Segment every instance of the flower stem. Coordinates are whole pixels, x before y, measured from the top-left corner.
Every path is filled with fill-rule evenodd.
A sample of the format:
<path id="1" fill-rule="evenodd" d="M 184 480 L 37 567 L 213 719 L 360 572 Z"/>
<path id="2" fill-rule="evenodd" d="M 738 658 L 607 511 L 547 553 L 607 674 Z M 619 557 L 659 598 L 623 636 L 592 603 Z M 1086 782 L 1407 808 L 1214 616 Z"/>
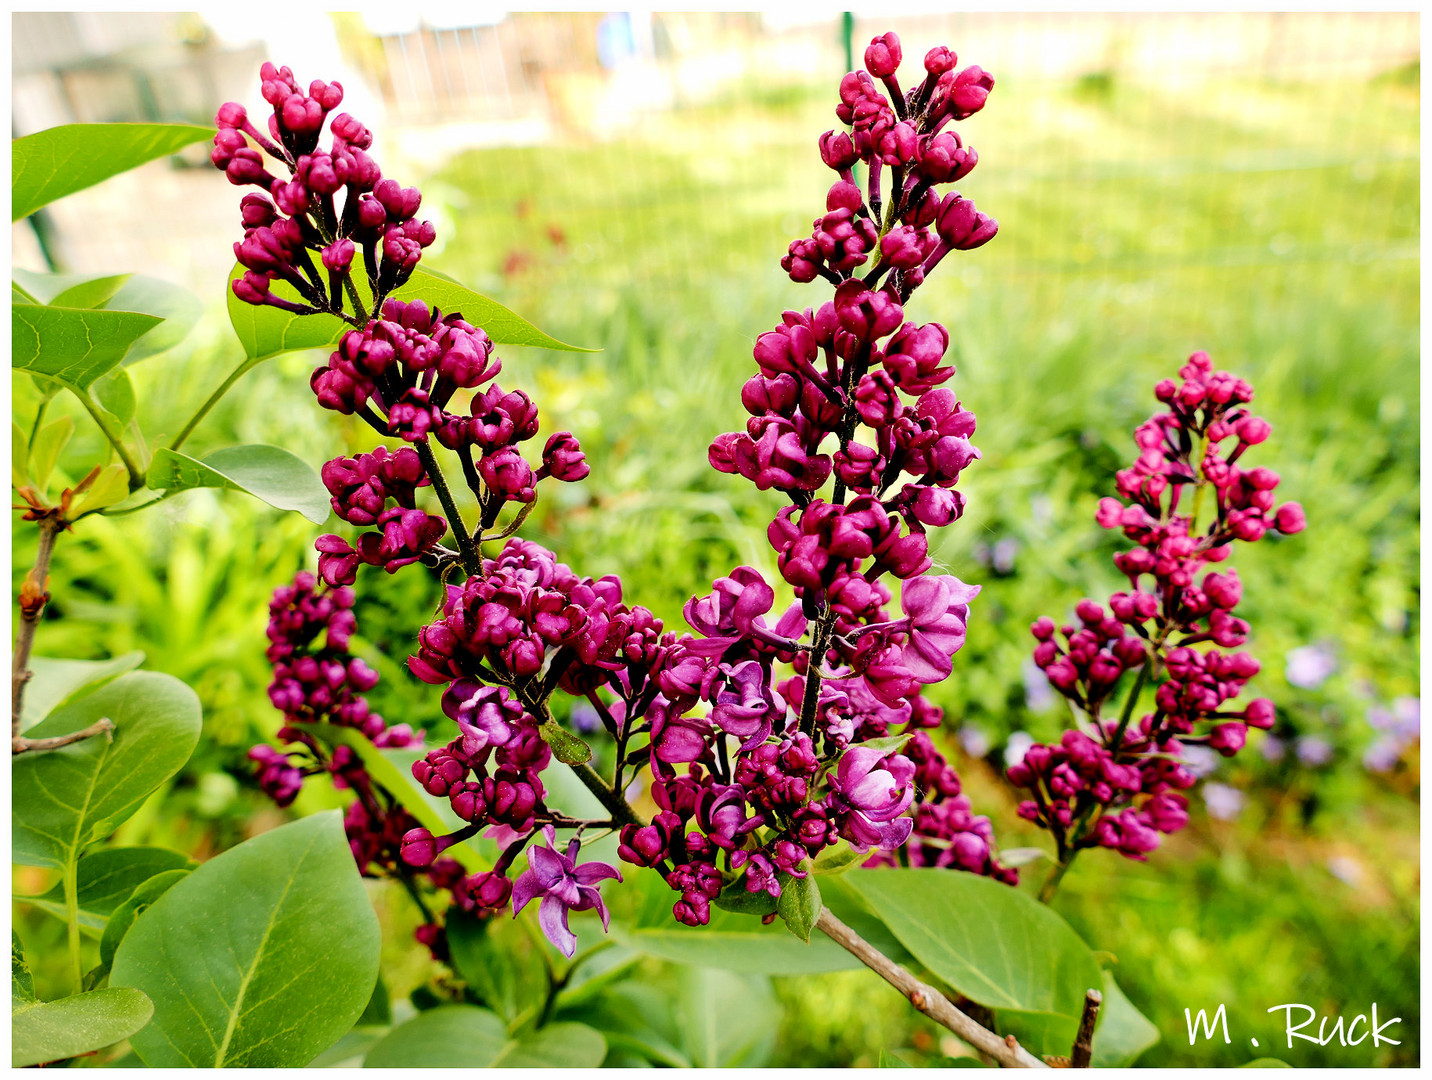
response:
<path id="1" fill-rule="evenodd" d="M 469 575 L 477 573 L 480 561 L 429 441 L 425 438 L 414 443 L 425 470 L 447 515 L 461 554 L 464 568 Z"/>

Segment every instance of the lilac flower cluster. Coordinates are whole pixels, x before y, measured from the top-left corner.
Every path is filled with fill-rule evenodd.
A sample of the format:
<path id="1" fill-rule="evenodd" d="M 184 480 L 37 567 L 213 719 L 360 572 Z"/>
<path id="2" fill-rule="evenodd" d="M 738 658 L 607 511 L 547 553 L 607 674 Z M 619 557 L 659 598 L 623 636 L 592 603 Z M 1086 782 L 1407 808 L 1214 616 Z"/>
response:
<path id="1" fill-rule="evenodd" d="M 1020 815 L 1052 831 L 1062 864 L 1072 851 L 1101 846 L 1140 860 L 1159 845 L 1159 834 L 1177 831 L 1188 822 L 1186 791 L 1198 778 L 1179 760 L 1190 747 L 1203 746 L 1230 757 L 1244 746 L 1249 726 L 1268 730 L 1274 723 L 1273 704 L 1261 698 L 1233 707 L 1261 666 L 1249 653 L 1235 650 L 1246 642 L 1250 626 L 1232 613 L 1243 596 L 1237 571 L 1210 569 L 1228 560 L 1234 540 L 1256 542 L 1271 530 L 1288 535 L 1303 530 L 1306 518 L 1298 502 L 1274 506 L 1278 475 L 1263 467 L 1240 468 L 1245 451 L 1267 440 L 1272 427 L 1248 409 L 1254 391 L 1244 380 L 1215 370 L 1207 354 L 1195 353 L 1179 372 L 1183 382 L 1161 381 L 1154 393 L 1169 408 L 1136 429 L 1139 459 L 1116 475 L 1119 498 L 1102 499 L 1096 519 L 1104 528 L 1119 528 L 1139 546 L 1113 557 L 1131 587 L 1110 597 L 1108 610 L 1087 598 L 1076 607 L 1077 623 L 1058 627 L 1047 617 L 1033 623 L 1034 660 L 1055 688 L 1088 716 L 1089 730 L 1066 731 L 1057 746 L 1033 745 L 1007 773 L 1011 782 L 1034 795 L 1019 807 Z M 1103 710 L 1126 671 L 1138 671 L 1120 718 L 1105 717 Z M 1140 692 L 1147 682 L 1158 677 L 1154 711 L 1130 724 Z M 1200 511 L 1210 489 L 1213 495 L 1211 521 L 1200 531 Z"/>
<path id="2" fill-rule="evenodd" d="M 747 429 L 718 436 L 708 452 L 711 465 L 790 499 L 767 529 L 779 572 L 799 601 L 770 626 L 776 592 L 755 568 L 739 567 L 684 610 L 699 638 L 672 645 L 661 687 L 666 700 L 651 723 L 652 795 L 661 811 L 650 825 L 623 828 L 620 856 L 635 865 L 657 868 L 680 896 L 673 913 L 682 923 L 703 924 L 730 871 L 744 869 L 745 890 L 779 896 L 782 876 L 800 878 L 824 847 L 843 839 L 878 863 L 920 831 L 917 860 L 1016 880 L 993 859 L 990 823 L 971 814 L 954 772 L 920 729 L 940 725 L 941 711 L 920 698 L 921 688 L 949 677 L 977 588 L 949 575 L 932 575 L 926 529 L 951 524 L 965 509 L 955 483 L 980 452 L 970 443 L 976 419 L 946 387 L 948 334 L 941 325 L 906 323 L 903 308 L 915 288 L 950 250 L 975 248 L 993 238 L 998 226 L 955 192 L 941 200 L 933 188 L 968 174 L 978 158 L 946 125 L 981 109 L 994 81 L 977 67 L 955 73 L 955 57 L 943 48 L 927 55 L 924 81 L 906 95 L 895 78 L 902 51 L 896 35 L 886 34 L 866 50 L 866 71 L 844 77 L 836 115 L 853 130 L 820 139 L 821 158 L 840 175 L 810 238 L 794 242 L 781 265 L 799 283 L 823 278 L 835 287 L 833 299 L 803 312 L 790 311 L 753 348 L 758 370 L 741 391 Z M 886 745 L 861 745 L 894 734 L 912 734 L 913 757 Z M 900 581 L 901 619 L 891 618 L 886 573 Z M 864 194 L 853 181 L 854 164 L 864 161 L 870 177 Z M 792 664 L 796 674 L 780 681 L 775 664 Z M 708 707 L 703 721 L 687 713 L 698 700 Z M 889 200 L 881 202 L 885 168 L 891 175 Z M 853 271 L 874 260 L 864 278 Z"/>
<path id="3" fill-rule="evenodd" d="M 437 233 L 431 223 L 415 219 L 422 199 L 418 191 L 385 178 L 368 152 L 373 135 L 346 112 L 333 117 L 330 125 L 331 145 L 327 151 L 318 149 L 323 127 L 343 99 L 341 84 L 313 81 L 305 94 L 289 68 L 263 64 L 261 94 L 274 111 L 267 119 L 267 137 L 256 128 L 243 105 L 229 103 L 220 108 L 211 159 L 235 186 L 259 186 L 268 195 L 247 195 L 241 203 L 244 240 L 235 244 L 235 254 L 247 272 L 232 285 L 235 295 L 246 303 L 271 305 L 300 315 L 332 310 L 347 295 L 359 306 L 352 271 L 355 256 L 361 248 L 369 294 L 376 298 L 405 283 Z M 293 288 L 303 303 L 273 294 L 271 285 L 281 280 Z M 265 155 L 287 176 L 269 173 Z M 319 270 L 309 252 L 318 254 Z"/>
<path id="4" fill-rule="evenodd" d="M 326 597 L 346 597 L 364 563 L 394 572 L 417 561 L 455 579 L 408 663 L 420 680 L 444 687 L 440 704 L 459 734 L 415 763 L 412 774 L 430 795 L 447 799 L 463 826 L 441 838 L 364 798 L 350 812 L 355 856 L 410 881 L 419 872 L 465 909 L 488 913 L 538 900 L 543 931 L 570 956 L 569 911 L 606 910 L 597 888 L 615 868 L 576 861 L 585 829 L 618 829 L 622 860 L 657 871 L 677 894 L 676 919 L 702 925 L 726 887 L 774 898 L 826 848 L 843 840 L 877 864 L 909 842 L 908 861 L 1015 879 L 998 861 L 988 820 L 972 814 L 953 770 L 926 733 L 943 719 L 921 690 L 950 676 L 978 587 L 932 570 L 926 530 L 951 524 L 965 509 L 956 481 L 975 458 L 975 418 L 944 385 L 953 374 L 945 328 L 905 322 L 904 304 L 949 250 L 978 248 L 998 227 L 955 192 L 940 198 L 934 188 L 967 175 L 977 158 L 947 126 L 980 110 L 993 79 L 940 48 L 928 54 L 923 81 L 907 95 L 898 90 L 899 40 L 887 34 L 866 51 L 867 70 L 842 81 L 837 115 L 853 130 L 821 139 L 821 155 L 840 175 L 811 241 L 795 244 L 784 263 L 796 281 L 828 280 L 835 296 L 757 339 L 757 373 L 742 391 L 748 430 L 717 438 L 710 463 L 790 499 L 767 529 L 778 571 L 797 601 L 777 615 L 775 589 L 756 568 L 738 567 L 683 609 L 692 633 L 669 632 L 650 610 L 625 604 L 619 579 L 580 577 L 542 546 L 514 537 L 492 558 L 481 550 L 519 528 L 543 478 L 580 481 L 589 471 L 577 439 L 563 431 L 549 437 L 536 469 L 516 449 L 538 433 L 537 407 L 521 390 L 503 391 L 490 339 L 458 315 L 391 298 L 431 239 L 429 226 L 413 226 L 419 195 L 378 180 L 367 132 L 346 116 L 334 118 L 332 152 L 316 151 L 320 130 L 342 91 L 317 83 L 303 96 L 286 70 L 263 69 L 275 148 L 256 133 L 236 106 L 222 109 L 214 159 L 236 183 L 264 182 L 278 205 L 246 198 L 241 300 L 301 310 L 271 292 L 280 277 L 309 303 L 354 325 L 311 382 L 321 406 L 362 419 L 403 445 L 330 461 L 322 471 L 336 514 L 364 532 L 353 542 L 331 535 L 317 541 Z M 593 713 L 616 747 L 610 780 L 591 767 L 592 750 L 560 726 L 550 703 L 559 690 Z M 554 759 L 573 768 L 610 816 L 580 821 L 549 805 L 542 774 Z M 444 853 L 483 830 L 505 846 L 491 869 L 469 875 Z M 444 475 L 433 442 L 456 455 L 476 512 L 465 516 Z M 644 770 L 655 817 L 643 822 L 625 798 Z M 270 178 L 243 135 L 289 166 L 292 180 Z M 372 313 L 349 274 L 355 244 L 362 246 Z M 418 935 L 440 956 L 443 931 L 431 918 Z M 353 760 L 344 756 L 334 782 L 357 788 Z M 864 194 L 854 186 L 852 167 L 862 160 L 871 174 Z M 418 504 L 426 491 L 438 496 L 443 517 Z M 317 249 L 331 278 L 309 273 Z M 331 198 L 345 184 L 350 194 L 340 213 Z M 555 831 L 574 832 L 563 855 Z M 495 532 L 509 503 L 519 512 Z M 528 869 L 510 874 L 525 848 Z"/>
<path id="5" fill-rule="evenodd" d="M 345 813 L 345 831 L 361 872 L 369 876 L 398 876 L 407 873 L 399 859 L 401 838 L 418 823 L 384 788 L 374 783 L 352 748 L 325 735 L 327 727 L 355 728 L 377 747 L 401 748 L 421 743 L 423 735 L 404 724 L 389 727 L 361 695 L 378 684 L 378 674 L 348 650 L 356 625 L 352 610 L 355 598 L 352 588 L 323 586 L 309 572 L 299 572 L 292 584 L 276 589 L 270 605 L 268 658 L 275 672 L 268 696 L 286 720 L 276 735 L 284 750 L 263 743 L 252 748 L 247 756 L 255 762 L 259 786 L 282 807 L 294 802 L 306 777 L 326 774 L 337 788 L 352 790 L 357 797 Z M 451 859 L 427 864 L 425 875 L 436 888 L 450 888 L 462 875 L 460 866 Z"/>

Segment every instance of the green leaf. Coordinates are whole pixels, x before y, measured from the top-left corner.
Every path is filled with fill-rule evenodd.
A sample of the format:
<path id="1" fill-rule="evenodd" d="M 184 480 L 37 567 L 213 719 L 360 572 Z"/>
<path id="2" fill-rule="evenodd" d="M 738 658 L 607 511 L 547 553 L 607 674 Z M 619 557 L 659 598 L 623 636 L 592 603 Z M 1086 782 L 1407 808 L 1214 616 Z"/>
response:
<path id="1" fill-rule="evenodd" d="M 106 305 L 108 309 L 141 312 L 162 318 L 164 322 L 135 342 L 122 361 L 126 366 L 167 351 L 184 340 L 195 327 L 203 313 L 203 302 L 190 290 L 147 275 L 131 275 Z"/>
<path id="2" fill-rule="evenodd" d="M 124 428 L 134 416 L 136 411 L 136 394 L 133 382 L 127 370 L 120 366 L 98 379 L 92 384 L 90 392 L 93 399 L 102 409 L 115 419 L 117 427 Z"/>
<path id="3" fill-rule="evenodd" d="M 52 713 L 30 733 L 34 739 L 70 734 L 106 716 L 115 726 L 111 740 L 101 734 L 58 749 L 17 755 L 12 762 L 12 861 L 24 865 L 66 867 L 90 843 L 112 832 L 156 789 L 179 770 L 197 745 L 201 726 L 199 699 L 189 687 L 171 676 L 153 672 L 132 672 Z"/>
<path id="4" fill-rule="evenodd" d="M 138 917 L 171 887 L 189 875 L 190 869 L 186 867 L 160 872 L 139 885 L 129 897 L 113 911 L 105 924 L 99 945 L 101 966 L 108 972 L 112 967 L 115 954 L 120 944 Z"/>
<path id="5" fill-rule="evenodd" d="M 289 1067 L 306 1065 L 350 1029 L 368 1003 L 378 974 L 380 930 L 345 837 L 339 811 L 328 811 L 273 829 L 215 857 L 172 887 L 135 921 L 115 953 L 110 985 L 143 989 L 156 1005 L 153 1024 L 133 1039 L 134 1049 L 149 1067 Z"/>
<path id="6" fill-rule="evenodd" d="M 73 698 L 139 666 L 146 656 L 142 651 L 134 651 L 111 659 L 98 661 L 35 657 L 30 660 L 31 678 L 26 685 L 22 716 L 22 732 L 46 717 L 53 709 Z"/>
<path id="7" fill-rule="evenodd" d="M 112 310 L 95 310 L 22 304 L 12 304 L 12 367 L 51 377 L 78 392 L 83 392 L 98 378 L 118 365 L 134 343 L 163 320 L 150 314 Z"/>
<path id="8" fill-rule="evenodd" d="M 99 276 L 88 274 L 42 274 L 18 269 L 12 270 L 12 287 L 20 290 L 22 302 L 84 308 L 106 308 L 117 311 L 139 312 L 159 317 L 165 321 L 139 339 L 125 356 L 123 362 L 127 365 L 172 348 L 189 334 L 202 314 L 203 303 L 189 290 L 158 278 L 142 275 Z"/>
<path id="9" fill-rule="evenodd" d="M 372 1068 L 481 1068 L 494 1067 L 560 1069 L 596 1068 L 606 1055 L 606 1044 L 601 1034 L 584 1024 L 567 1022 L 555 1023 L 510 1039 L 501 1018 L 488 1010 L 469 1005 L 444 1005 L 426 1011 L 394 1029 L 368 1052 L 363 1065 Z"/>
<path id="10" fill-rule="evenodd" d="M 1236 1067 L 1243 1068 L 1291 1068 L 1292 1066 L 1285 1062 L 1279 1059 L 1266 1057 L 1262 1057 L 1251 1061 Z"/>
<path id="11" fill-rule="evenodd" d="M 851 751 L 857 749 L 867 750 L 872 749 L 887 754 L 897 752 L 912 736 L 913 732 L 902 734 L 871 739 L 857 744 L 852 744 L 841 754 L 842 758 Z"/>
<path id="12" fill-rule="evenodd" d="M 391 296 L 404 301 L 419 299 L 447 314 L 459 312 L 468 323 L 483 328 L 494 344 L 534 346 L 563 351 L 588 352 L 600 351 L 566 344 L 546 334 L 504 306 L 461 285 L 445 275 L 419 267 L 406 284 Z M 353 326 L 330 314 L 296 315 L 269 305 L 252 305 L 241 301 L 227 288 L 227 309 L 232 326 L 252 364 L 284 353 L 304 349 L 333 349 Z M 354 259 L 352 272 L 362 303 L 371 309 L 371 297 L 360 254 Z M 305 302 L 287 282 L 277 281 L 270 286 L 273 294 L 294 302 Z M 243 276 L 246 268 L 236 263 L 229 275 L 229 283 Z"/>
<path id="13" fill-rule="evenodd" d="M 392 1011 L 390 993 L 380 973 L 376 981 L 368 1003 L 355 1023 L 355 1027 L 379 1027 L 386 1028 L 392 1025 Z"/>
<path id="14" fill-rule="evenodd" d="M 263 445 L 246 445 L 217 450 L 202 461 L 166 448 L 156 450 L 147 474 L 147 485 L 156 490 L 186 490 L 196 488 L 226 488 L 244 491 L 280 509 L 297 511 L 316 524 L 324 524 L 331 512 L 330 497 L 318 474 L 305 462 L 282 448 Z"/>
<path id="15" fill-rule="evenodd" d="M 12 141 L 12 222 L 27 216 L 51 202 L 160 157 L 167 156 L 192 143 L 214 137 L 214 128 L 190 125 L 149 123 L 141 124 L 115 123 L 111 124 L 72 124 L 49 129 Z"/>
<path id="16" fill-rule="evenodd" d="M 63 290 L 44 302 L 53 306 L 92 309 L 106 307 L 130 275 L 122 274 L 94 277 L 87 277 Z M 124 308 L 116 305 L 116 310 L 139 310 Z"/>
<path id="17" fill-rule="evenodd" d="M 999 862 L 1008 867 L 1019 867 L 1052 857 L 1044 849 L 1037 847 L 1017 847 L 1019 848 L 1001 849 L 998 854 Z"/>
<path id="18" fill-rule="evenodd" d="M 77 869 L 78 879 L 77 895 L 79 925 L 97 935 L 110 917 L 138 888 L 157 874 L 190 866 L 192 861 L 181 853 L 158 847 L 118 847 L 98 850 L 80 859 Z M 62 919 L 68 918 L 62 883 L 57 883 L 49 891 L 36 896 L 17 896 L 17 900 L 31 904 Z"/>
<path id="19" fill-rule="evenodd" d="M 115 505 L 125 500 L 129 496 L 128 471 L 124 465 L 116 463 L 104 467 L 74 505 L 71 512 L 75 517 Z"/>
<path id="20" fill-rule="evenodd" d="M 814 861 L 813 870 L 816 875 L 826 875 L 843 874 L 869 857 L 870 852 L 859 852 L 853 849 L 847 841 L 841 841 L 836 845 L 824 850 Z"/>
<path id="21" fill-rule="evenodd" d="M 1056 1014 L 1077 1027 L 1087 989 L 1103 986 L 1103 975 L 1086 945 L 1057 914 L 1024 894 L 983 876 L 941 869 L 878 869 L 854 872 L 842 879 L 863 896 L 887 927 L 925 967 L 966 997 L 995 1009 Z"/>
<path id="22" fill-rule="evenodd" d="M 783 872 L 777 876 L 782 891 L 777 901 L 777 911 L 792 934 L 805 943 L 810 943 L 812 930 L 821 910 L 820 890 L 814 875 L 809 872 L 809 860 L 804 860 L 803 865 L 807 872 L 805 877 L 799 878 Z"/>
<path id="23" fill-rule="evenodd" d="M 795 939 L 782 925 L 763 925 L 756 916 L 714 909 L 707 927 L 687 927 L 672 920 L 669 901 L 665 909 L 666 921 L 657 927 L 634 929 L 612 922 L 612 934 L 620 943 L 638 951 L 680 964 L 745 972 L 791 975 L 845 970 L 861 966 L 860 961 L 822 934 L 807 945 Z"/>
<path id="24" fill-rule="evenodd" d="M 29 482 L 28 470 L 29 458 L 28 437 L 18 423 L 12 420 L 12 488 L 18 488 L 27 486 Z"/>
<path id="25" fill-rule="evenodd" d="M 17 932 L 12 929 L 12 1009 L 19 1005 L 34 1002 L 35 998 L 32 974 L 24 955 L 23 944 Z"/>
<path id="26" fill-rule="evenodd" d="M 1109 971 L 1104 972 L 1103 999 L 1093 1042 L 1092 1067 L 1131 1067 L 1139 1055 L 1160 1040 L 1159 1030 L 1127 998 Z"/>
<path id="27" fill-rule="evenodd" d="M 470 324 L 482 328 L 496 345 L 516 345 L 538 347 L 561 351 L 596 352 L 601 350 L 567 344 L 550 336 L 501 304 L 462 285 L 446 274 L 427 268 L 419 267 L 406 284 L 393 293 L 393 297 L 406 301 L 421 299 L 431 308 L 435 306 L 445 314 L 458 313 Z"/>
<path id="28" fill-rule="evenodd" d="M 714 970 L 688 970 L 681 973 L 674 1017 L 683 1047 L 696 1068 L 759 1066 L 765 1063 L 774 1047 L 781 1011 L 775 1000 L 768 980 L 761 976 Z"/>
<path id="29" fill-rule="evenodd" d="M 447 938 L 454 968 L 478 997 L 507 1023 L 511 1023 L 526 1011 L 534 1014 L 543 1004 L 547 984 L 546 969 L 542 954 L 531 946 L 531 941 L 514 920 L 484 919 L 463 911 L 455 905 L 449 909 L 445 922 Z"/>
<path id="30" fill-rule="evenodd" d="M 37 433 L 29 458 L 29 475 L 34 484 L 43 492 L 61 453 L 72 437 L 74 429 L 74 420 L 66 415 L 45 425 Z"/>
<path id="31" fill-rule="evenodd" d="M 568 765 L 579 765 L 590 761 L 593 755 L 589 744 L 562 728 L 554 718 L 548 718 L 539 728 L 539 734 L 552 750 L 554 756 L 561 762 Z"/>
<path id="32" fill-rule="evenodd" d="M 109 1046 L 131 1037 L 144 1028 L 153 1014 L 155 1008 L 146 995 L 137 990 L 110 987 L 50 1002 L 36 1002 L 14 1009 L 12 1013 L 12 1067 L 23 1067 L 70 1058 Z"/>
<path id="33" fill-rule="evenodd" d="M 714 902 L 716 906 L 726 911 L 761 917 L 777 913 L 777 900 L 763 889 L 753 892 L 748 891 L 745 884 L 746 878 L 742 875 L 724 887 Z"/>

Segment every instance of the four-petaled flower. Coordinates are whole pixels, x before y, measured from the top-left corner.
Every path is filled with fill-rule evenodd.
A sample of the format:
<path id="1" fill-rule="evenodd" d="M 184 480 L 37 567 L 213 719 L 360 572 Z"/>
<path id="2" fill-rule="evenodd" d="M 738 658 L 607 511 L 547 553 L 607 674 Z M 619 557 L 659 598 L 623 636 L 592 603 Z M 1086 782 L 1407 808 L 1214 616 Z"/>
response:
<path id="1" fill-rule="evenodd" d="M 620 871 L 607 864 L 592 861 L 577 867 L 575 859 L 582 843 L 575 836 L 569 843 L 565 854 L 556 850 L 554 830 L 549 826 L 543 829 L 548 847 L 533 846 L 528 853 L 529 869 L 519 876 L 513 884 L 512 898 L 514 917 L 531 901 L 541 896 L 539 922 L 548 939 L 568 958 L 574 954 L 577 938 L 568 925 L 568 911 L 598 910 L 605 930 L 609 925 L 609 913 L 599 892 L 598 883 L 611 878 L 621 881 Z"/>

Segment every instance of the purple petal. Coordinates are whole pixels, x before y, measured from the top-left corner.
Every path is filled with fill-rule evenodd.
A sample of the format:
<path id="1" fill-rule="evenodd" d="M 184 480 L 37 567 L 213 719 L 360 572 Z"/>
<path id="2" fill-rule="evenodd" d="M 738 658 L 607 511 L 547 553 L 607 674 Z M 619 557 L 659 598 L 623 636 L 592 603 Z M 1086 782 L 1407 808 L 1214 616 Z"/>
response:
<path id="1" fill-rule="evenodd" d="M 547 896 L 542 902 L 539 913 L 539 923 L 543 931 L 550 941 L 568 958 L 573 956 L 577 940 L 575 934 L 568 928 L 568 908 L 555 896 Z"/>
<path id="2" fill-rule="evenodd" d="M 528 851 L 529 871 L 537 875 L 545 890 L 551 888 L 571 872 L 571 861 L 548 847 L 533 847 Z"/>
<path id="3" fill-rule="evenodd" d="M 514 880 L 512 898 L 514 917 L 533 899 L 541 895 L 545 895 L 546 891 L 535 872 L 530 868 Z"/>
<path id="4" fill-rule="evenodd" d="M 622 880 L 619 870 L 611 865 L 600 862 L 594 861 L 578 866 L 574 873 L 575 878 L 583 886 L 594 886 L 598 881 L 615 878 L 618 882 Z"/>

